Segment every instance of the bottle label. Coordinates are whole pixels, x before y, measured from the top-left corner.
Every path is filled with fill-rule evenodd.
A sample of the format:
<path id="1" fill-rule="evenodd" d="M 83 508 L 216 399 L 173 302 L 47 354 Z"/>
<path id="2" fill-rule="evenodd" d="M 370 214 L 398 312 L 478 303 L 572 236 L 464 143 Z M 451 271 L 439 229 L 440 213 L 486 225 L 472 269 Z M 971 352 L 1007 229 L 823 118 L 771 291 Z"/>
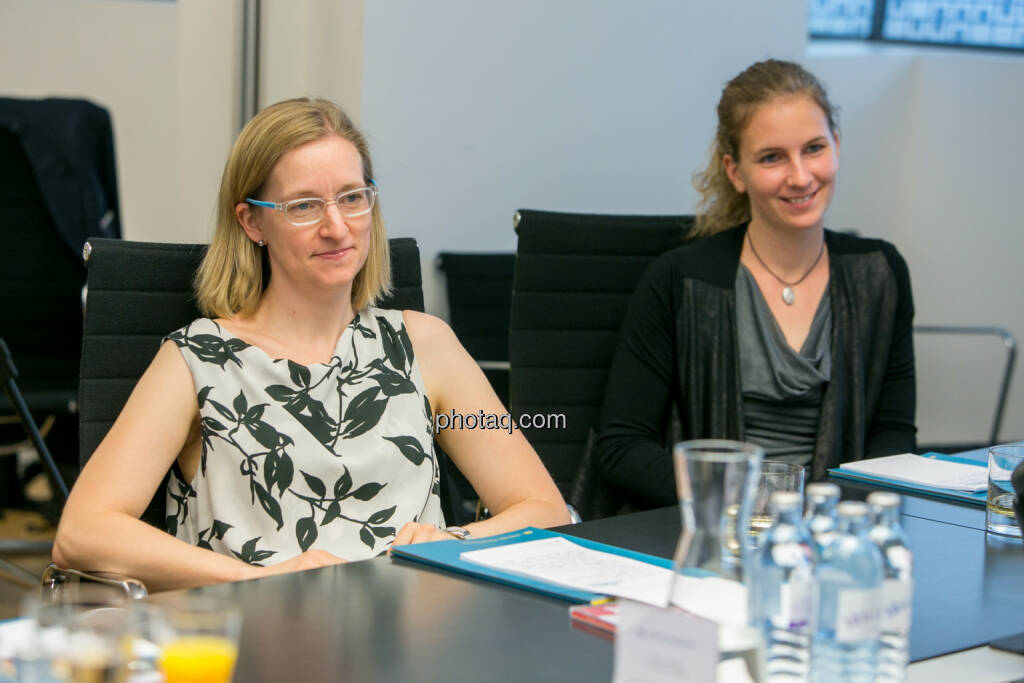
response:
<path id="1" fill-rule="evenodd" d="M 815 611 L 816 603 L 816 593 L 814 581 L 795 579 L 781 585 L 780 590 L 780 607 L 778 616 L 773 621 L 775 627 L 787 630 L 801 630 L 813 627 L 811 621 Z"/>
<path id="2" fill-rule="evenodd" d="M 881 590 L 875 589 L 845 589 L 838 592 L 836 623 L 836 638 L 838 642 L 849 643 L 875 639 L 879 636 L 881 621 Z"/>
<path id="3" fill-rule="evenodd" d="M 911 620 L 912 590 L 912 583 L 908 581 L 902 581 L 895 579 L 887 579 L 883 585 L 883 603 L 881 632 L 905 635 L 909 632 Z"/>
<path id="4" fill-rule="evenodd" d="M 884 550 L 887 562 L 890 566 L 898 569 L 901 571 L 910 573 L 912 565 L 912 553 L 906 546 L 900 545 L 894 545 Z"/>

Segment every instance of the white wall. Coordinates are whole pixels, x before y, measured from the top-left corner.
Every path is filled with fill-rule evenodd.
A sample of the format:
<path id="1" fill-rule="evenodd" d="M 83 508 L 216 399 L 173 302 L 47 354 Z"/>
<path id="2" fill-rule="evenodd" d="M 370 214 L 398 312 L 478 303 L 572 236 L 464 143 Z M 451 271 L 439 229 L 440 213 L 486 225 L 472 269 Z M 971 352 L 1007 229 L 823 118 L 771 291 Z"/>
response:
<path id="1" fill-rule="evenodd" d="M 127 239 L 186 242 L 206 240 L 217 184 L 227 149 L 236 131 L 238 93 L 236 71 L 238 1 L 179 0 L 173 3 L 114 0 L 5 0 L 0 8 L 0 94 L 18 97 L 66 96 L 87 98 L 110 109 L 114 126 L 123 232 Z"/>
<path id="2" fill-rule="evenodd" d="M 919 323 L 1006 325 L 1024 342 L 1024 317 L 1016 300 L 1024 279 L 1015 262 L 1024 236 L 1018 224 L 1019 165 L 1024 149 L 1019 122 L 1024 106 L 1024 58 L 976 51 L 816 46 L 807 51 L 805 1 L 729 0 L 713 3 L 518 0 L 509 4 L 466 1 L 264 0 L 261 105 L 296 95 L 319 94 L 335 99 L 366 126 L 373 148 L 390 234 L 417 237 L 423 251 L 428 311 L 446 314 L 443 282 L 432 262 L 439 250 L 510 251 L 516 248 L 511 216 L 518 207 L 597 212 L 690 213 L 695 199 L 689 177 L 703 162 L 714 119 L 714 106 L 723 82 L 754 60 L 770 55 L 803 60 L 826 81 L 842 110 L 842 172 L 828 224 L 892 239 L 911 265 Z M 16 96 L 85 96 L 110 108 L 114 119 L 125 235 L 133 240 L 204 241 L 209 233 L 219 175 L 237 129 L 240 0 L 156 2 L 120 0 L 5 0 L 0 7 L 0 93 Z M 925 440 L 984 438 L 1002 351 L 994 344 L 975 350 L 919 343 L 920 423 Z M 1002 438 L 1024 437 L 1024 384 L 1015 381 Z M 448 207 L 435 203 L 441 190 L 452 198 Z"/>
<path id="3" fill-rule="evenodd" d="M 807 64 L 827 81 L 832 97 L 843 107 L 840 188 L 829 214 L 829 224 L 856 228 L 865 234 L 887 238 L 898 246 L 912 270 L 917 324 L 1006 326 L 1019 340 L 1024 341 L 1024 315 L 1018 297 L 1024 286 L 1024 272 L 1015 265 L 1024 243 L 1017 198 L 1021 191 L 1020 159 L 1024 156 L 1024 137 L 1020 133 L 1020 112 L 1024 110 L 1024 58 L 978 51 L 894 48 L 869 49 L 846 46 L 813 47 Z M 986 440 L 1005 352 L 999 340 L 918 337 L 920 439 L 926 442 Z M 1024 381 L 1019 377 L 1012 386 L 1001 439 L 1024 438 Z"/>
<path id="4" fill-rule="evenodd" d="M 438 251 L 514 251 L 512 216 L 517 207 L 590 212 L 691 213 L 695 197 L 689 177 L 703 161 L 714 123 L 714 106 L 724 81 L 754 60 L 767 56 L 800 57 L 806 36 L 806 4 L 800 0 L 766 3 L 744 0 L 692 3 L 652 0 L 636 3 L 582 0 L 521 0 L 509 3 L 482 3 L 471 0 L 395 0 L 365 4 L 363 120 L 370 138 L 390 235 L 417 237 L 424 256 L 424 282 L 428 311 L 445 313 L 443 283 L 432 262 Z"/>

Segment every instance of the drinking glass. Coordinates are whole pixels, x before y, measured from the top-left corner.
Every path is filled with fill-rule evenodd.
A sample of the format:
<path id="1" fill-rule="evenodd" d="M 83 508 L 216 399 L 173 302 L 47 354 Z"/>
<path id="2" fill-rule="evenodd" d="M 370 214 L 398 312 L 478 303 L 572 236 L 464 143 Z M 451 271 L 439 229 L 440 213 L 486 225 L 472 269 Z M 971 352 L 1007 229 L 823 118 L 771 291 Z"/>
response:
<path id="1" fill-rule="evenodd" d="M 989 449 L 988 466 L 988 485 L 986 523 L 986 529 L 990 533 L 1008 536 L 1021 537 L 1021 529 L 1018 523 L 1013 504 L 1016 494 L 1011 483 L 1011 477 L 1014 470 L 1024 459 L 1024 444 L 994 446 Z"/>
<path id="2" fill-rule="evenodd" d="M 752 535 L 757 536 L 771 525 L 772 517 L 769 508 L 769 500 L 775 491 L 787 491 L 799 493 L 803 498 L 805 469 L 797 464 L 775 461 L 764 461 L 761 465 L 760 473 L 758 479 L 756 495 L 753 505 L 749 529 Z"/>
<path id="3" fill-rule="evenodd" d="M 673 451 L 682 529 L 673 564 L 673 579 L 668 604 L 680 605 L 692 612 L 694 595 L 686 595 L 686 583 L 696 578 L 726 579 L 704 589 L 723 591 L 722 602 L 736 605 L 734 609 L 717 611 L 719 661 L 734 672 L 743 672 L 744 677 L 757 681 L 763 677 L 763 647 L 759 633 L 747 624 L 744 566 L 752 548 L 747 531 L 764 452 L 761 447 L 747 443 L 723 440 L 696 440 L 677 443 Z"/>
<path id="4" fill-rule="evenodd" d="M 171 602 L 161 603 L 165 616 L 166 629 L 161 640 L 160 667 L 167 683 L 229 683 L 236 661 L 242 620 L 240 609 L 234 602 L 212 596 L 196 595 L 184 595 Z"/>
<path id="5" fill-rule="evenodd" d="M 131 639 L 133 624 L 130 599 L 120 591 L 97 584 L 80 584 L 56 595 L 34 592 L 27 595 L 21 601 L 21 615 L 29 620 L 30 630 L 27 640 L 16 657 L 18 680 L 46 682 L 64 681 L 101 683 L 125 680 L 127 662 L 131 660 Z"/>
<path id="6" fill-rule="evenodd" d="M 682 531 L 675 558 L 676 569 L 741 581 L 744 554 L 749 551 L 749 543 L 739 541 L 749 526 L 750 514 L 764 452 L 761 447 L 747 443 L 723 440 L 696 440 L 677 443 L 674 448 L 675 472 L 682 524 Z"/>

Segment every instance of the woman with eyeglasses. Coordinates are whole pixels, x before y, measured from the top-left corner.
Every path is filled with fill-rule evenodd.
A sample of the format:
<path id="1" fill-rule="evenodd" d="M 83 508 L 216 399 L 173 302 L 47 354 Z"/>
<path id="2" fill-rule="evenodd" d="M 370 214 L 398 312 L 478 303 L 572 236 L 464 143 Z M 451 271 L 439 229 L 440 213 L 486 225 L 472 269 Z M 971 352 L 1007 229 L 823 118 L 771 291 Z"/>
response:
<path id="1" fill-rule="evenodd" d="M 725 85 L 718 106 L 718 125 L 708 168 L 694 180 L 701 197 L 693 241 L 664 255 L 652 265 L 635 291 L 610 374 L 599 428 L 597 454 L 604 480 L 632 506 L 641 508 L 676 504 L 673 464 L 667 449 L 673 439 L 719 438 L 745 440 L 765 447 L 767 457 L 807 466 L 815 479 L 842 462 L 914 450 L 915 378 L 912 338 L 913 303 L 907 266 L 891 243 L 825 230 L 825 213 L 835 192 L 840 150 L 836 112 L 819 81 L 798 64 L 769 59 L 752 65 Z"/>
<path id="2" fill-rule="evenodd" d="M 503 415 L 504 409 L 479 369 L 444 322 L 420 312 L 383 310 L 372 304 L 390 290 L 389 253 L 367 141 L 336 104 L 297 98 L 262 110 L 242 131 L 227 162 L 221 184 L 215 234 L 194 282 L 197 300 L 205 316 L 168 335 L 110 431 L 83 470 L 66 505 L 53 549 L 59 566 L 113 571 L 139 578 L 155 590 L 250 578 L 373 557 L 392 545 L 493 534 L 529 525 L 550 526 L 569 522 L 562 496 L 519 430 L 457 428 L 442 430 L 437 438 L 494 515 L 465 527 L 446 527 L 439 500 L 439 470 L 432 443 L 435 413 Z M 139 520 L 168 470 L 166 533 Z"/>

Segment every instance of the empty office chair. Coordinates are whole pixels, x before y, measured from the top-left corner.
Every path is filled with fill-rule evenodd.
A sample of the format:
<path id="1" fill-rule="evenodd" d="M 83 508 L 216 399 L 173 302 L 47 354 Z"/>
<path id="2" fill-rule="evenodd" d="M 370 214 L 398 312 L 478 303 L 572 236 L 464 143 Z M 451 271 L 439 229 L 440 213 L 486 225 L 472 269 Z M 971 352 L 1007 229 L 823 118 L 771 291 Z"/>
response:
<path id="1" fill-rule="evenodd" d="M 656 256 L 684 243 L 693 223 L 692 216 L 620 216 L 575 214 L 522 210 L 516 213 L 515 223 L 518 234 L 509 343 L 511 368 L 510 387 L 511 410 L 515 417 L 543 415 L 549 426 L 523 429 L 568 502 L 576 507 L 584 519 L 605 515 L 615 507 L 613 500 L 597 500 L 601 487 L 592 470 L 579 468 L 603 400 L 606 379 L 627 307 L 640 276 Z"/>
<path id="2" fill-rule="evenodd" d="M 70 477 L 75 471 L 77 440 L 77 389 L 82 328 L 81 292 L 86 276 L 81 254 L 84 241 L 91 236 L 118 237 L 120 233 L 112 125 L 106 109 L 82 100 L 55 99 L 33 100 L 0 98 L 0 205 L 4 206 L 0 221 L 0 237 L 5 248 L 0 252 L 0 331 L 18 365 L 20 388 L 29 409 L 38 419 L 51 450 Z M 11 414 L 14 407 L 0 396 L 0 414 Z M 55 516 L 59 507 L 43 509 Z"/>
<path id="3" fill-rule="evenodd" d="M 111 427 L 137 381 L 153 358 L 163 337 L 199 316 L 191 287 L 193 276 L 205 252 L 205 245 L 147 243 L 94 238 L 87 244 L 88 292 L 83 341 L 79 401 L 81 408 L 80 459 L 83 466 Z M 424 310 L 418 245 L 411 237 L 390 239 L 394 291 L 380 306 L 385 308 Z M 161 485 L 142 519 L 159 528 L 165 528 L 165 493 Z M 77 572 L 50 569 L 45 580 L 53 587 L 79 576 Z M 446 461 L 439 456 L 442 472 L 442 503 L 446 502 Z"/>
<path id="4" fill-rule="evenodd" d="M 1003 418 L 1016 361 L 1017 343 L 1011 332 L 1001 327 L 932 325 L 914 325 L 918 398 L 918 451 L 925 452 L 955 453 L 1001 443 Z M 1009 434 L 1010 439 L 1017 439 L 1020 435 Z"/>
<path id="5" fill-rule="evenodd" d="M 514 253 L 465 253 L 443 252 L 438 255 L 437 266 L 445 274 L 451 326 L 464 347 L 480 366 L 503 406 L 509 407 L 509 358 L 508 345 L 513 273 L 515 258 Z M 479 497 L 465 478 L 456 469 L 452 468 L 453 481 L 470 509 L 475 509 Z"/>

